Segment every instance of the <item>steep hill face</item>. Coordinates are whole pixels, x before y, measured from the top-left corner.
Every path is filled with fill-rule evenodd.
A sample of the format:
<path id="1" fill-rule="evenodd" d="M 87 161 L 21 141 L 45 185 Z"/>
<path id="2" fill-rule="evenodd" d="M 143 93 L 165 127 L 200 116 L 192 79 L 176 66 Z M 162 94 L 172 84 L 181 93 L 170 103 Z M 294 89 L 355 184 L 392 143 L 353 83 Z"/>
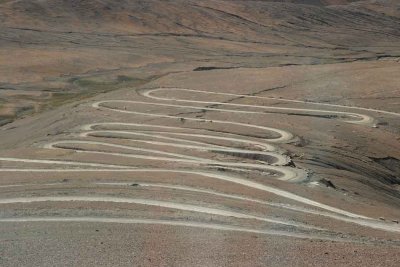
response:
<path id="1" fill-rule="evenodd" d="M 270 43 L 277 42 L 284 44 L 303 44 L 313 42 L 321 45 L 344 46 L 351 46 L 353 41 L 358 41 L 360 45 L 386 43 L 399 39 L 399 4 L 392 2 L 361 1 L 351 4 L 347 4 L 354 1 L 272 1 L 182 1 L 178 0 L 160 1 L 134 1 L 130 0 L 114 1 L 77 1 L 57 0 L 55 1 L 9 1 L 2 4 L 1 17 L 3 30 L 47 30 L 67 33 L 80 32 L 85 33 L 140 34 L 158 34 L 207 35 L 220 38 L 224 37 L 236 40 L 262 41 Z M 340 3 L 344 5 L 329 6 L 315 5 L 319 3 L 332 4 Z M 391 16 L 382 14 L 382 6 L 386 10 L 391 10 Z"/>
<path id="2" fill-rule="evenodd" d="M 260 0 L 263 2 L 268 2 L 287 3 L 295 4 L 310 5 L 317 5 L 321 6 L 334 5 L 346 5 L 354 2 L 361 1 L 359 0 Z M 245 1 L 247 0 L 243 0 Z"/>
<path id="3" fill-rule="evenodd" d="M 307 38 L 316 39 L 311 32 L 322 32 L 327 31 L 332 34 L 343 31 L 340 39 L 336 41 L 336 45 L 344 45 L 340 41 L 350 37 L 355 31 L 366 31 L 365 40 L 373 34 L 377 37 L 384 36 L 390 40 L 399 36 L 399 21 L 393 16 L 382 16 L 381 10 L 382 6 L 392 10 L 392 13 L 399 13 L 398 4 L 389 2 L 361 1 L 351 4 L 352 1 L 315 1 L 311 0 L 297 1 L 184 1 L 177 0 L 161 1 L 134 1 L 130 0 L 116 1 L 77 1 L 57 0 L 55 1 L 10 1 L 2 4 L 2 26 L 29 29 L 44 30 L 49 28 L 60 31 L 85 32 L 89 31 L 102 32 L 111 31 L 115 34 L 153 34 L 157 33 L 194 34 L 208 34 L 220 37 L 227 36 L 236 39 L 244 38 L 248 39 L 267 40 L 274 37 L 282 42 L 286 40 L 280 34 L 284 36 L 291 34 L 300 29 L 311 31 L 302 35 Z M 321 41 L 336 40 L 327 34 Z M 343 4 L 338 6 L 324 6 L 324 4 Z"/>
<path id="4" fill-rule="evenodd" d="M 299 0 L 281 1 L 191 1 L 175 0 L 159 1 L 154 0 L 86 1 L 76 0 L 32 1 L 0 1 L 0 44 L 2 48 L 0 60 L 0 87 L 17 99 L 10 104 L 3 96 L 1 113 L 9 115 L 42 109 L 46 103 L 38 103 L 37 94 L 42 99 L 58 99 L 49 106 L 64 102 L 65 93 L 96 92 L 120 87 L 122 82 L 133 81 L 139 83 L 173 71 L 192 69 L 204 66 L 231 68 L 240 67 L 266 67 L 273 66 L 323 64 L 398 57 L 400 53 L 398 44 L 400 37 L 400 10 L 398 1 Z M 105 86 L 100 84 L 105 80 L 114 82 Z M 78 82 L 83 78 L 89 78 L 90 82 Z M 18 95 L 14 96 L 15 89 L 19 90 Z"/>

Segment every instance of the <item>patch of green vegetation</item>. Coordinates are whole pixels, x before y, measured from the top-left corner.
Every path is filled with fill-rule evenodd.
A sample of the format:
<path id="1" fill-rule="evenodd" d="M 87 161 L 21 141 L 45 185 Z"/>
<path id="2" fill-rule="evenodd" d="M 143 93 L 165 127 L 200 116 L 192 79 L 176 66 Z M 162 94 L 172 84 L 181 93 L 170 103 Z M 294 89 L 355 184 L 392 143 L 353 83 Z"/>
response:
<path id="1" fill-rule="evenodd" d="M 5 101 L 0 99 L 0 127 L 7 124 L 11 122 L 15 119 L 14 116 L 3 114 L 2 113 L 2 109 L 3 109 L 6 102 Z"/>
<path id="2" fill-rule="evenodd" d="M 95 95 L 119 89 L 126 87 L 136 87 L 144 84 L 157 77 L 150 77 L 146 79 L 142 79 L 123 75 L 119 75 L 117 78 L 109 80 L 102 79 L 101 77 L 97 78 L 73 78 L 68 80 L 68 83 L 74 87 L 74 90 L 68 92 L 64 91 L 54 92 L 52 97 L 49 101 L 45 102 L 41 109 L 41 110 L 45 110 L 59 106 L 65 104 L 95 96 Z"/>
<path id="3" fill-rule="evenodd" d="M 6 117 L 4 117 L 0 116 L 0 127 L 9 123 L 13 121 L 13 119 Z"/>
<path id="4" fill-rule="evenodd" d="M 112 86 L 116 84 L 114 81 L 108 82 L 100 81 L 92 79 L 78 79 L 73 82 L 74 84 L 75 85 L 79 87 L 84 89 L 86 88 L 92 90 L 97 90 L 102 88 L 103 87 L 108 86 Z M 104 89 L 106 89 L 105 87 Z"/>
<path id="5" fill-rule="evenodd" d="M 29 99 L 37 104 L 38 109 L 34 106 L 28 106 L 18 109 L 14 115 L 0 115 L 0 127 L 15 120 L 19 117 L 27 115 L 31 115 L 36 113 L 55 108 L 59 106 L 92 97 L 98 94 L 105 93 L 115 90 L 130 87 L 132 88 L 140 86 L 152 80 L 161 77 L 159 76 L 153 76 L 143 79 L 124 75 L 120 75 L 115 78 L 104 77 L 86 78 L 80 78 L 78 77 L 72 78 L 66 81 L 68 85 L 68 92 L 66 89 L 54 88 L 50 88 L 41 91 L 51 92 L 52 96 L 49 98 L 39 100 L 37 99 Z M 0 98 L 0 110 L 7 102 Z"/>
<path id="6" fill-rule="evenodd" d="M 131 82 L 137 80 L 136 78 L 124 75 L 121 75 L 117 76 L 117 81 L 120 82 Z"/>
<path id="7" fill-rule="evenodd" d="M 5 106 L 5 105 L 7 102 L 2 99 L 0 99 L 0 119 L 5 118 L 3 117 L 8 117 L 6 116 L 3 114 L 2 115 L 3 110 L 2 110 Z"/>

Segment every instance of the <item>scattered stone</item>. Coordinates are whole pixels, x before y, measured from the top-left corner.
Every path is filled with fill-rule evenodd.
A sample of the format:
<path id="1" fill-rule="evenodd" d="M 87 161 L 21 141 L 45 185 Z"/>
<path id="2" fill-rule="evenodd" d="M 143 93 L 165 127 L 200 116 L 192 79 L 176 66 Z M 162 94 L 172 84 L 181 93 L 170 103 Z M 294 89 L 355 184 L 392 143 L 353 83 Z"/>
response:
<path id="1" fill-rule="evenodd" d="M 331 188 L 337 189 L 337 187 L 329 180 L 324 178 L 320 180 L 319 179 L 319 183 Z"/>
<path id="2" fill-rule="evenodd" d="M 207 71 L 212 70 L 227 69 L 232 69 L 235 67 L 226 67 L 210 66 L 200 66 L 202 67 L 198 67 L 192 70 L 195 71 Z"/>
<path id="3" fill-rule="evenodd" d="M 379 217 L 379 220 L 385 221 L 385 218 L 383 217 Z"/>
<path id="4" fill-rule="evenodd" d="M 399 221 L 397 220 L 393 220 L 391 221 L 397 224 L 399 224 Z"/>
<path id="5" fill-rule="evenodd" d="M 285 165 L 285 166 L 296 167 L 295 162 L 294 164 L 293 160 L 291 160 L 286 164 Z"/>
<path id="6" fill-rule="evenodd" d="M 378 127 L 379 125 L 383 126 L 387 126 L 388 124 L 388 122 L 384 121 L 382 121 L 380 122 L 377 123 Z"/>

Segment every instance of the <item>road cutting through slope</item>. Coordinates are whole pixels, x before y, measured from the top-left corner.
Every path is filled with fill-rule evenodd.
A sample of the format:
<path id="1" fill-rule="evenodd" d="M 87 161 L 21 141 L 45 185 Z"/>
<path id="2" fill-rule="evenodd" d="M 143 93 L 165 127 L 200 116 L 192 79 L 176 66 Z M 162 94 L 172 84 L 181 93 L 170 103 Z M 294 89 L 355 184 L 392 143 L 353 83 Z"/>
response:
<path id="1" fill-rule="evenodd" d="M 158 169 L 143 168 L 145 169 L 137 168 L 135 169 L 83 169 L 79 170 L 75 169 L 0 169 L 0 172 L 33 172 L 31 173 L 49 172 L 99 172 L 103 173 L 108 172 L 112 173 L 117 172 L 136 173 L 134 172 L 153 173 L 165 173 L 188 174 L 203 176 L 209 178 L 233 183 L 274 194 L 278 196 L 286 198 L 308 205 L 323 209 L 332 212 L 346 216 L 356 218 L 361 218 L 368 219 L 367 217 L 346 211 L 320 203 L 292 193 L 287 191 L 242 178 L 235 177 L 224 173 L 218 173 L 196 170 Z"/>
<path id="2" fill-rule="evenodd" d="M 225 141 L 241 143 L 247 145 L 253 145 L 260 148 L 265 151 L 277 151 L 276 147 L 268 143 L 264 142 L 241 138 L 235 137 L 228 137 L 227 135 L 231 136 L 235 134 L 231 134 L 224 132 L 218 132 L 225 136 L 218 136 L 214 135 L 215 131 L 208 134 L 199 134 L 165 131 L 153 131 L 153 132 L 179 136 L 199 138 L 208 138 L 206 139 Z M 142 123 L 141 124 L 135 123 L 109 122 L 101 123 L 88 124 L 81 127 L 81 130 L 86 132 L 81 133 L 81 136 L 86 136 L 92 132 L 97 130 L 98 127 L 117 126 L 122 127 L 127 126 L 153 128 L 160 128 L 165 130 L 184 131 L 197 131 L 202 130 L 209 131 L 206 129 L 202 129 L 182 127 L 173 127 L 161 125 L 148 124 Z M 194 141 L 178 139 L 182 142 L 183 141 L 198 144 L 200 143 Z M 152 135 L 148 135 L 154 137 L 166 139 L 166 136 Z M 170 139 L 168 140 L 176 141 L 176 139 Z M 104 129 L 105 132 L 109 129 Z M 103 131 L 102 129 L 97 131 Z M 128 132 L 131 134 L 133 132 Z"/>
<path id="3" fill-rule="evenodd" d="M 392 224 L 361 216 L 347 216 L 342 214 L 311 209 L 296 205 L 287 204 L 261 200 L 234 194 L 223 193 L 213 190 L 195 187 L 177 185 L 173 184 L 140 182 L 132 181 L 131 183 L 113 182 L 95 182 L 90 184 L 101 186 L 115 186 L 131 188 L 135 185 L 133 188 L 142 187 L 148 187 L 170 189 L 181 191 L 200 193 L 248 202 L 251 202 L 267 206 L 281 208 L 296 212 L 305 213 L 326 217 L 341 221 L 375 229 L 380 230 L 394 232 L 400 232 L 400 227 L 396 224 Z M 67 185 L 64 183 L 50 183 L 46 184 L 27 184 L 5 185 L 0 186 L 0 188 L 25 187 L 32 186 L 58 186 Z M 97 199 L 93 197 L 90 201 L 108 202 L 131 203 L 131 198 L 128 202 L 123 198 L 118 198 L 110 201 L 108 197 L 102 197 Z M 29 200 L 19 199 L 5 200 L 5 203 L 0 199 L 0 204 L 14 203 L 22 203 L 29 202 Z M 40 199 L 36 201 L 40 203 Z"/>
<path id="4" fill-rule="evenodd" d="M 62 165 L 85 166 L 89 167 L 116 168 L 132 168 L 129 166 L 110 164 L 95 163 L 87 162 L 68 161 L 58 160 L 48 160 L 28 159 L 18 158 L 4 157 L 0 157 L 0 161 L 11 162 L 31 163 L 40 164 L 47 164 Z"/>
<path id="5" fill-rule="evenodd" d="M 155 183 L 145 183 L 139 182 L 127 183 L 104 182 L 100 183 L 96 183 L 97 185 L 114 186 L 131 186 L 133 183 L 136 186 L 162 188 L 186 191 L 192 192 L 203 193 L 221 197 L 251 202 L 268 206 L 281 208 L 286 209 L 297 212 L 307 213 L 320 216 L 328 217 L 337 220 L 345 222 L 352 223 L 362 226 L 368 227 L 381 230 L 395 232 L 400 232 L 400 228 L 398 225 L 386 223 L 381 221 L 376 220 L 366 217 L 358 217 L 360 218 L 346 216 L 333 213 L 314 210 L 300 206 L 287 204 L 279 203 L 246 197 L 238 195 L 222 193 L 213 190 L 196 188 L 185 186 Z"/>
<path id="6" fill-rule="evenodd" d="M 339 108 L 354 109 L 391 115 L 400 117 L 400 113 L 386 111 L 382 110 L 358 107 L 354 107 L 342 105 L 315 102 L 272 97 L 268 97 L 256 96 L 241 94 L 225 93 L 209 91 L 205 91 L 181 88 L 155 88 L 153 89 L 149 89 L 143 90 L 142 94 L 147 97 L 155 100 L 168 101 L 214 105 L 221 105 L 239 107 L 246 107 L 264 109 L 275 110 L 309 112 L 324 114 L 341 115 L 345 115 L 360 119 L 355 121 L 351 120 L 346 120 L 346 122 L 373 126 L 375 121 L 373 117 L 363 114 L 348 112 L 313 109 L 293 108 L 269 106 L 250 105 L 210 101 L 203 101 L 162 97 L 157 97 L 153 95 L 154 92 L 167 91 L 182 91 L 203 94 L 215 95 L 230 96 L 238 98 L 263 99 L 266 100 L 275 100 L 285 102 L 316 105 Z"/>
<path id="7" fill-rule="evenodd" d="M 184 155 L 176 153 L 169 153 L 157 150 L 153 150 L 133 147 L 129 146 L 112 144 L 103 142 L 83 141 L 67 140 L 65 141 L 60 141 L 51 143 L 44 146 L 47 148 L 54 148 L 71 150 L 77 153 L 81 153 L 98 154 L 130 158 L 144 159 L 151 160 L 182 163 L 197 165 L 201 165 L 222 166 L 238 168 L 246 168 L 255 170 L 272 171 L 280 173 L 282 175 L 277 179 L 291 181 L 299 181 L 307 176 L 299 170 L 292 168 L 262 164 L 244 163 L 239 163 L 205 159 L 203 158 Z M 77 148 L 73 146 L 78 144 L 89 145 L 95 145 L 116 148 L 120 148 L 128 150 L 153 153 L 154 154 L 160 154 L 169 157 L 149 156 L 138 154 L 134 154 L 110 152 L 91 150 L 85 150 L 82 148 Z M 66 147 L 65 144 L 70 144 L 72 147 Z M 287 162 L 282 157 L 281 161 Z M 271 154 L 265 154 L 271 156 Z"/>
<path id="8" fill-rule="evenodd" d="M 204 207 L 195 205 L 176 203 L 177 202 L 162 201 L 146 199 L 133 198 L 111 197 L 104 196 L 98 197 L 76 196 L 61 196 L 63 197 L 55 196 L 53 197 L 49 196 L 44 197 L 28 197 L 20 198 L 0 199 L 0 204 L 36 203 L 39 202 L 96 202 L 119 203 L 136 204 L 160 207 L 171 209 L 215 215 L 243 219 L 250 219 L 264 222 L 308 229 L 323 230 L 322 228 L 316 227 L 295 222 L 279 220 L 274 218 L 262 217 L 236 212 L 228 210 Z"/>
<path id="9" fill-rule="evenodd" d="M 266 156 L 274 159 L 272 164 L 277 165 L 286 165 L 289 161 L 288 157 L 277 153 L 258 151 L 253 150 L 229 148 L 221 146 L 210 146 L 206 143 L 202 143 L 202 146 L 179 144 L 175 143 L 180 139 L 176 139 L 174 143 L 161 142 L 138 140 L 131 140 L 135 142 L 144 143 L 155 145 L 176 147 L 186 149 L 219 153 L 223 153 L 244 154 L 258 156 Z M 142 152 L 146 152 L 152 154 L 159 154 L 173 158 L 177 158 L 208 163 L 219 163 L 216 161 L 210 160 L 199 157 L 184 155 L 185 154 L 163 152 L 163 151 L 152 149 L 146 149 L 132 146 L 112 144 L 112 143 L 88 141 L 68 140 L 64 140 L 47 144 L 43 147 L 48 148 L 59 148 L 68 149 L 61 145 L 64 144 L 78 144 L 97 145 L 101 146 Z M 95 131 L 97 132 L 84 133 L 88 136 L 93 136 L 94 133 L 121 134 L 129 134 L 132 132 L 122 131 L 124 132 L 116 131 Z M 135 135 L 142 136 L 150 136 L 148 134 L 143 135 L 139 133 L 134 133 Z M 84 151 L 81 149 L 76 152 L 93 152 L 88 150 Z M 127 157 L 132 154 L 126 154 Z M 100 136 L 104 138 L 108 136 Z M 272 162 L 265 162 L 270 164 Z"/>
<path id="10" fill-rule="evenodd" d="M 103 101 L 99 101 L 92 104 L 93 108 L 101 108 L 117 112 L 145 116 L 163 118 L 167 118 L 183 120 L 201 122 L 207 122 L 225 125 L 229 125 L 256 129 L 278 134 L 280 137 L 273 137 L 267 138 L 269 142 L 275 142 L 280 143 L 287 142 L 291 141 L 294 137 L 292 134 L 286 131 L 270 127 L 262 126 L 253 124 L 236 122 L 232 121 L 222 120 L 209 120 L 198 118 L 187 117 L 153 113 L 147 112 L 130 111 L 128 110 L 111 107 L 106 106 L 105 104 L 115 103 L 124 104 L 140 104 L 152 106 L 157 106 L 168 107 L 192 109 L 200 110 L 209 110 L 228 113 L 258 114 L 266 114 L 262 112 L 243 111 L 226 109 L 204 108 L 206 107 L 188 106 L 176 105 L 151 102 L 136 101 L 126 100 L 105 100 Z"/>
<path id="11" fill-rule="evenodd" d="M 348 238 L 327 236 L 322 235 L 297 233 L 288 231 L 268 230 L 251 229 L 242 227 L 227 225 L 196 222 L 194 221 L 190 222 L 186 221 L 168 220 L 143 219 L 121 218 L 90 217 L 22 217 L 20 218 L 0 218 L 0 222 L 5 223 L 18 223 L 51 222 L 70 223 L 74 222 L 85 223 L 99 223 L 134 224 L 159 225 L 187 227 L 207 229 L 213 230 L 228 231 L 248 233 L 278 236 L 281 236 L 304 239 L 311 239 L 342 242 L 348 242 L 357 243 L 361 242 L 365 243 L 365 241 L 360 241 Z"/>
<path id="12" fill-rule="evenodd" d="M 243 196 L 230 194 L 207 189 L 200 189 L 188 186 L 142 183 L 143 186 L 203 193 L 227 198 L 279 207 L 295 211 L 324 216 L 350 223 L 391 232 L 400 232 L 399 226 L 378 222 L 367 217 L 349 212 L 261 183 L 238 177 L 242 171 L 261 171 L 269 175 L 272 171 L 280 174 L 277 179 L 293 182 L 300 182 L 307 178 L 307 173 L 303 170 L 286 166 L 291 160 L 280 149 L 270 143 L 285 143 L 293 141 L 295 136 L 287 131 L 262 125 L 245 123 L 232 120 L 215 120 L 130 110 L 125 106 L 121 108 L 117 105 L 143 105 L 166 108 L 217 112 L 232 115 L 238 114 L 265 115 L 265 110 L 278 110 L 290 113 L 294 111 L 307 113 L 330 114 L 336 116 L 355 118 L 346 122 L 372 126 L 376 120 L 367 115 L 349 112 L 265 106 L 160 97 L 155 97 L 154 93 L 169 90 L 185 91 L 193 93 L 230 96 L 244 98 L 272 99 L 282 101 L 307 104 L 319 104 L 303 101 L 213 92 L 176 88 L 158 88 L 142 91 L 142 96 L 165 103 L 127 100 L 104 100 L 93 103 L 91 107 L 116 112 L 162 119 L 185 120 L 193 122 L 208 123 L 215 125 L 240 127 L 248 131 L 253 129 L 265 131 L 266 136 L 260 141 L 255 137 L 250 137 L 240 134 L 206 129 L 202 123 L 199 128 L 177 127 L 153 124 L 126 122 L 99 122 L 81 126 L 76 138 L 54 141 L 43 146 L 48 149 L 65 149 L 80 153 L 104 155 L 108 156 L 180 163 L 205 168 L 211 170 L 142 168 L 138 166 L 67 161 L 12 158 L 0 158 L 0 161 L 73 166 L 77 167 L 60 169 L 18 168 L 6 168 L 0 169 L 2 173 L 23 172 L 39 173 L 44 172 L 97 172 L 122 173 L 155 172 L 196 175 L 236 184 L 263 191 L 323 210 L 322 211 L 270 202 Z M 95 202 L 127 203 L 161 207 L 193 212 L 247 219 L 251 219 L 303 228 L 320 229 L 316 227 L 293 222 L 267 218 L 230 211 L 180 203 L 143 199 L 77 196 L 59 197 L 15 198 L 0 200 L 0 204 L 13 203 L 54 202 L 72 201 Z M 196 151 L 234 156 L 243 155 L 250 160 L 263 158 L 262 163 L 235 162 L 211 159 L 187 154 Z M 214 171 L 220 167 L 240 172 L 235 175 Z M 163 151 L 164 146 L 185 150 L 185 153 L 169 152 Z M 260 111 L 240 110 L 211 107 L 209 105 L 236 108 L 256 109 Z M 169 104 L 164 101 L 202 105 L 207 107 L 189 105 Z M 116 144 L 120 140 L 135 145 Z M 156 148 L 141 148 L 140 144 L 149 145 Z M 95 139 L 102 138 L 101 142 L 87 139 Z M 230 145 L 219 144 L 220 142 L 231 143 Z M 344 107 L 337 105 L 330 105 L 334 107 Z M 199 130 L 204 133 L 193 132 Z M 46 218 L 50 221 L 55 218 Z"/>

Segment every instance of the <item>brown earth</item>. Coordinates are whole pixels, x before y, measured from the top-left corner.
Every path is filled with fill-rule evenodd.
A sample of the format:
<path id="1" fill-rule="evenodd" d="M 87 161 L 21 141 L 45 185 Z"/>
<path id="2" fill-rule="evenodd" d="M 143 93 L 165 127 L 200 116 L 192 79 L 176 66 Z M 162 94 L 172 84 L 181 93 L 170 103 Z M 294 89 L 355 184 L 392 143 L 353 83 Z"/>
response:
<path id="1" fill-rule="evenodd" d="M 0 125 L 0 266 L 367 266 L 398 266 L 400 246 L 400 89 L 400 11 L 399 1 L 297 0 L 277 1 L 142 1 L 136 0 L 106 1 L 43 1 L 0 1 Z"/>

